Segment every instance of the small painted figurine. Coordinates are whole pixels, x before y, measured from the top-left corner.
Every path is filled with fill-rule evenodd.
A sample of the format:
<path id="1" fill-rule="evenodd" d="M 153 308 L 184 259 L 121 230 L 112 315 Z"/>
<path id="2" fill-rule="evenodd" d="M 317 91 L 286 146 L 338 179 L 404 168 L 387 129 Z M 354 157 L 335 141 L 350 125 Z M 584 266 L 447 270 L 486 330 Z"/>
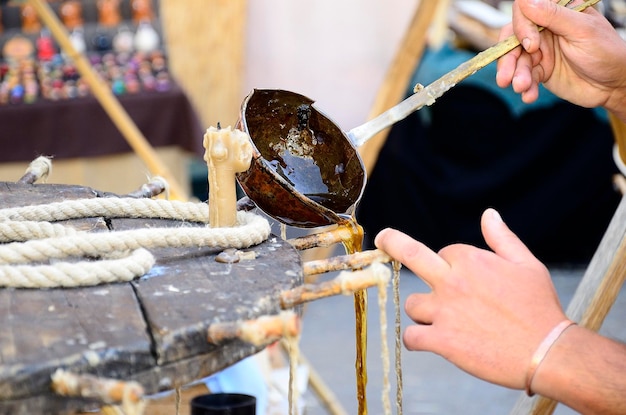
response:
<path id="1" fill-rule="evenodd" d="M 26 3 L 26 4 L 21 5 L 21 16 L 22 32 L 30 34 L 40 33 L 42 26 L 36 11 L 31 4 Z"/>
<path id="2" fill-rule="evenodd" d="M 99 17 L 99 24 L 105 27 L 113 27 L 118 26 L 121 22 L 122 18 L 120 12 L 120 0 L 98 0 L 97 5 Z"/>
<path id="3" fill-rule="evenodd" d="M 60 14 L 63 22 L 66 27 L 70 30 L 83 26 L 82 7 L 82 3 L 78 0 L 66 0 L 61 4 L 60 9 Z"/>
<path id="4" fill-rule="evenodd" d="M 138 25 L 142 22 L 146 21 L 150 22 L 154 19 L 154 14 L 151 0 L 131 0 L 132 16 L 133 24 Z"/>

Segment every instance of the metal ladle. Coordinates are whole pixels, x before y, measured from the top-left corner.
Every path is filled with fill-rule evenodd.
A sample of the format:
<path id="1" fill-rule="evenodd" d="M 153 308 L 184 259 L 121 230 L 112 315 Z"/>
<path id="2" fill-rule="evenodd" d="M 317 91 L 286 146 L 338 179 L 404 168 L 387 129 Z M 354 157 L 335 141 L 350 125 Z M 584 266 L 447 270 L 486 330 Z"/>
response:
<path id="1" fill-rule="evenodd" d="M 448 90 L 466 78 L 520 45 L 516 36 L 511 36 L 478 54 L 425 87 L 417 88 L 414 94 L 375 118 L 345 133 L 333 122 L 313 105 L 314 101 L 302 95 L 282 90 L 253 90 L 242 103 L 240 116 L 237 127 L 249 134 L 253 145 L 253 159 L 249 170 L 238 174 L 237 178 L 245 193 L 267 214 L 288 225 L 309 228 L 334 224 L 345 221 L 345 216 L 352 214 L 362 194 L 366 181 L 364 167 L 356 148 L 384 129 L 391 126 L 426 105 L 431 105 Z M 573 8 L 579 12 L 595 4 L 600 0 L 590 0 Z M 558 4 L 565 5 L 570 0 L 561 0 Z"/>

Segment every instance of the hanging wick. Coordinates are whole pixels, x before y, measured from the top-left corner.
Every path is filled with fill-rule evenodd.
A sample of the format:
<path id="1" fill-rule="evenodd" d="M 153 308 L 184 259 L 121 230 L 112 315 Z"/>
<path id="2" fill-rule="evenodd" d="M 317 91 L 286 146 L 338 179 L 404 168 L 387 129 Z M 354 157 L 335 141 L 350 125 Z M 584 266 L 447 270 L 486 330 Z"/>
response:
<path id="1" fill-rule="evenodd" d="M 258 319 L 242 321 L 217 323 L 212 324 L 208 330 L 208 340 L 210 343 L 217 344 L 223 341 L 237 338 L 241 340 L 252 344 L 256 346 L 262 346 L 273 342 L 285 336 L 296 336 L 300 331 L 300 319 L 293 311 L 284 311 L 276 315 L 259 317 Z"/>
<path id="2" fill-rule="evenodd" d="M 58 368 L 57 370 L 51 377 L 53 391 L 59 395 L 69 397 L 77 397 L 93 399 L 106 404 L 119 404 L 128 403 L 137 404 L 142 401 L 144 394 L 144 388 L 138 383 L 133 381 L 129 382 L 107 378 L 102 378 L 87 374 L 74 374 Z"/>
<path id="3" fill-rule="evenodd" d="M 18 183 L 25 184 L 33 184 L 41 179 L 46 179 L 51 172 L 52 166 L 51 157 L 40 156 L 31 162 L 25 173 L 18 181 Z"/>
<path id="4" fill-rule="evenodd" d="M 280 297 L 281 308 L 288 309 L 300 304 L 323 298 L 341 294 L 346 295 L 350 295 L 367 288 L 377 285 L 385 284 L 391 279 L 391 272 L 388 266 L 378 262 L 374 262 L 368 268 L 357 271 L 342 271 L 337 277 L 332 280 L 316 284 L 305 284 L 289 290 L 281 292 Z"/>

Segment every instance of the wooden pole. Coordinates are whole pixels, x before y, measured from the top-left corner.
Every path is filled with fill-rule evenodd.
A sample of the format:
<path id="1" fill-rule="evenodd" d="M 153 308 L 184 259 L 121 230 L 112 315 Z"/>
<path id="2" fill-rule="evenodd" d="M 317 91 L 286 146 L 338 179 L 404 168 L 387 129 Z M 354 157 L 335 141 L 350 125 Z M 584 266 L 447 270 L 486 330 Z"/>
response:
<path id="1" fill-rule="evenodd" d="M 67 31 L 54 12 L 45 0 L 27 0 L 33 7 L 43 22 L 48 28 L 64 52 L 74 63 L 82 78 L 86 81 L 94 95 L 134 151 L 147 166 L 151 173 L 162 177 L 168 182 L 172 199 L 183 200 L 187 198 L 183 189 L 172 175 L 169 170 L 162 162 L 155 151 L 119 102 L 109 87 L 102 81 L 83 54 L 78 53 L 72 44 Z"/>

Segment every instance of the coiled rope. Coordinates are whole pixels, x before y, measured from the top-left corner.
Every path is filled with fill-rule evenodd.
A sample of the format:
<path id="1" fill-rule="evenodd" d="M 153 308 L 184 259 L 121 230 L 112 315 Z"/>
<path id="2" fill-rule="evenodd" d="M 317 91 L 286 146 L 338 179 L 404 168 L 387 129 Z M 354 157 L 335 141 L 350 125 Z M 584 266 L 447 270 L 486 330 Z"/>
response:
<path id="1" fill-rule="evenodd" d="M 271 230 L 268 221 L 257 214 L 241 211 L 237 212 L 237 226 L 230 228 L 208 228 L 208 206 L 204 203 L 170 201 L 158 199 L 112 198 L 95 198 L 58 202 L 40 205 L 0 209 L 0 244 L 0 278 L 0 287 L 33 288 L 69 287 L 96 285 L 103 283 L 129 281 L 148 272 L 156 261 L 147 248 L 177 247 L 246 248 L 260 243 L 267 239 Z M 179 220 L 182 226 L 171 228 L 151 228 L 120 231 L 85 232 L 51 222 L 89 217 L 122 218 L 145 218 Z M 74 262 L 59 262 L 55 260 L 85 257 L 100 259 Z M 47 264 L 25 265 L 34 262 L 46 262 L 50 260 L 54 263 Z M 191 226 L 192 222 L 205 224 L 205 226 Z"/>

